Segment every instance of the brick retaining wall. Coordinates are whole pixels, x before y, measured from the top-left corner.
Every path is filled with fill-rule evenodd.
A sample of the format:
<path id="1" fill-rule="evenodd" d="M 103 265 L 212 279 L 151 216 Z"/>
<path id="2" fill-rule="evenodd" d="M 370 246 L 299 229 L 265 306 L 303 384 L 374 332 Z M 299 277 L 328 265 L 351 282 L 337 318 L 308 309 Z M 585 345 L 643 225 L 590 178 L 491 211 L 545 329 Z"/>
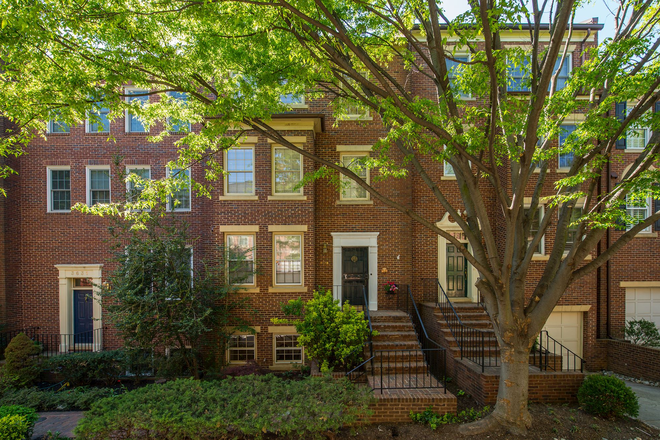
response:
<path id="1" fill-rule="evenodd" d="M 660 381 L 660 349 L 640 346 L 631 343 L 627 341 L 609 339 L 611 340 L 599 340 L 597 345 L 604 346 L 607 356 L 607 369 L 619 374 L 647 380 Z"/>
<path id="2" fill-rule="evenodd" d="M 373 391 L 376 401 L 369 406 L 373 413 L 369 419 L 369 423 L 403 423 L 410 422 L 410 412 L 420 413 L 430 407 L 438 414 L 442 415 L 450 412 L 455 414 L 457 409 L 457 401 L 455 396 L 449 392 L 442 394 L 436 389 L 429 390 L 421 389 L 412 389 L 408 390 L 383 390 L 382 394 L 377 390 Z"/>

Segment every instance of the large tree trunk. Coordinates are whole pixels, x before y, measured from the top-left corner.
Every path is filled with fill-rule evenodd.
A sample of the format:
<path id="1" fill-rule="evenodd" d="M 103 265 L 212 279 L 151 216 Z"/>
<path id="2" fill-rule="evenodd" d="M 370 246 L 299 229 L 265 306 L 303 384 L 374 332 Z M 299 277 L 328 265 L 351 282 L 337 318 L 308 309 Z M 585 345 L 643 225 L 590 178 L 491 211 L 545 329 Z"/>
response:
<path id="1" fill-rule="evenodd" d="M 469 435 L 483 433 L 499 426 L 504 428 L 513 434 L 525 434 L 531 426 L 532 421 L 531 416 L 527 408 L 528 400 L 529 368 L 529 343 L 522 337 L 517 337 L 515 343 L 501 347 L 501 365 L 498 395 L 495 407 L 492 413 L 482 420 L 461 426 L 461 433 Z"/>

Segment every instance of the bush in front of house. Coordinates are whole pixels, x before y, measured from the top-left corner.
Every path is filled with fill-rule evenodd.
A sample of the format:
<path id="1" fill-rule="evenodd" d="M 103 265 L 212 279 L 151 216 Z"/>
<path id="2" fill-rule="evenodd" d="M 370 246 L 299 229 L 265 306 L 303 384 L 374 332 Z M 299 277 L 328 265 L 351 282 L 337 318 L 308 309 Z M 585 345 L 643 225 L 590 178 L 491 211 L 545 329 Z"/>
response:
<path id="1" fill-rule="evenodd" d="M 92 352 L 85 352 L 59 355 L 48 359 L 44 364 L 44 369 L 49 370 L 60 375 L 63 380 L 75 386 L 86 385 L 90 385 L 93 380 L 97 380 L 108 386 L 114 384 L 126 371 L 126 367 L 123 352 L 119 350 L 114 351 Z"/>
<path id="2" fill-rule="evenodd" d="M 368 414 L 368 406 L 372 398 L 372 393 L 368 388 L 355 386 L 345 379 L 335 380 L 328 377 L 312 377 L 297 381 L 285 380 L 270 374 L 265 376 L 246 376 L 226 379 L 219 381 L 197 381 L 189 379 L 181 379 L 163 384 L 148 385 L 113 398 L 100 400 L 93 405 L 76 428 L 76 439 L 133 438 L 178 438 L 192 440 L 200 440 L 230 437 L 259 436 L 270 433 L 289 438 L 307 438 L 352 424 Z"/>
<path id="3" fill-rule="evenodd" d="M 54 390 L 46 390 L 42 391 L 36 388 L 8 389 L 0 397 L 0 405 L 19 405 L 39 411 L 60 410 L 88 410 L 93 403 L 101 399 L 114 396 L 120 394 L 124 391 L 119 389 L 98 388 L 84 387 L 85 386 L 72 389 L 67 389 L 58 391 Z"/>
<path id="4" fill-rule="evenodd" d="M 10 342 L 6 348 L 4 353 L 5 357 L 5 363 L 2 369 L 3 384 L 15 387 L 24 387 L 29 386 L 37 380 L 41 371 L 38 361 L 34 356 L 39 353 L 40 349 L 25 333 L 19 333 Z"/>
<path id="5" fill-rule="evenodd" d="M 638 399 L 634 392 L 621 380 L 615 377 L 598 375 L 592 375 L 586 377 L 578 392 L 578 401 L 581 407 L 587 412 L 604 417 L 621 417 L 625 415 L 636 417 L 639 412 L 639 406 Z"/>
<path id="6" fill-rule="evenodd" d="M 644 319 L 640 319 L 627 322 L 624 330 L 626 338 L 630 340 L 634 344 L 651 347 L 660 347 L 660 332 L 655 323 Z"/>
<path id="7" fill-rule="evenodd" d="M 14 406 L 0 406 L 0 439 L 7 440 L 24 440 L 30 438 L 35 424 L 39 417 L 34 409 L 27 408 L 20 406 L 12 405 Z"/>

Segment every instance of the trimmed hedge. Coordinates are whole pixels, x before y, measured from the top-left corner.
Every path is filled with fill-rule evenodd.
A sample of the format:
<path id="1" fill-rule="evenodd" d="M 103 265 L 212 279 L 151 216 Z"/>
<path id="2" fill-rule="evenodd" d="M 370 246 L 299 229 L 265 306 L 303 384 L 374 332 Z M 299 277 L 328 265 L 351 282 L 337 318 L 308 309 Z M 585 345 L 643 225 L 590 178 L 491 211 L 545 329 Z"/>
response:
<path id="1" fill-rule="evenodd" d="M 182 379 L 160 385 L 149 385 L 117 397 L 96 402 L 80 422 L 75 431 L 77 439 L 132 438 L 158 438 L 200 440 L 246 435 L 258 437 L 270 433 L 289 437 L 308 438 L 352 424 L 368 414 L 368 406 L 373 396 L 369 388 L 356 386 L 345 379 L 337 380 L 327 377 L 312 377 L 299 381 L 289 381 L 270 374 L 265 376 L 246 376 L 226 379 L 219 381 L 197 381 L 189 379 Z"/>
<path id="2" fill-rule="evenodd" d="M 4 392 L 0 398 L 0 405 L 19 405 L 39 411 L 58 410 L 87 410 L 95 402 L 101 399 L 114 396 L 122 392 L 120 390 L 100 388 L 78 387 L 77 388 L 58 391 L 49 390 L 45 391 L 41 391 L 36 388 L 18 389 L 11 389 Z"/>
<path id="3" fill-rule="evenodd" d="M 24 440 L 30 438 L 35 424 L 39 417 L 34 409 L 26 408 L 21 406 L 13 405 L 11 406 L 0 406 L 0 439 L 7 440 Z"/>
<path id="4" fill-rule="evenodd" d="M 591 375 L 586 377 L 577 394 L 579 404 L 587 412 L 604 417 L 620 417 L 627 415 L 634 417 L 638 416 L 639 410 L 639 405 L 637 396 L 623 381 L 615 377 L 598 375 Z"/>
<path id="5" fill-rule="evenodd" d="M 72 386 L 90 385 L 94 379 L 100 381 L 107 386 L 113 385 L 126 371 L 126 364 L 124 358 L 124 353 L 120 350 L 96 352 L 85 352 L 69 354 L 63 354 L 47 359 L 44 364 L 44 369 L 49 370 L 60 375 L 64 381 L 69 382 Z"/>

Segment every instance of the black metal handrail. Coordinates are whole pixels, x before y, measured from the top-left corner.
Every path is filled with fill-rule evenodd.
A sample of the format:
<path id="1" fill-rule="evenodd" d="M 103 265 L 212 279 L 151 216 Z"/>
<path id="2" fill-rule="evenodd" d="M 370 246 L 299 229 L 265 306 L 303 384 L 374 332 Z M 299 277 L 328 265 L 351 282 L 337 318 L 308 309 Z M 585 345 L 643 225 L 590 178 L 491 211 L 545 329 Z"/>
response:
<path id="1" fill-rule="evenodd" d="M 355 374 L 356 370 L 364 367 L 370 360 L 373 369 L 374 350 L 373 349 L 373 328 L 368 305 L 368 301 L 365 286 L 363 285 L 361 290 L 362 292 L 362 296 L 361 301 L 364 306 L 363 311 L 369 330 L 367 341 L 362 346 L 357 347 L 344 357 L 342 362 L 345 368 L 346 376 L 352 381 L 357 380 L 362 374 Z M 364 361 L 364 353 L 365 345 L 369 350 L 369 358 Z M 356 366 L 354 362 L 350 362 L 354 359 L 361 359 L 361 363 Z M 362 351 L 363 355 L 361 358 L 356 355 Z M 366 376 L 366 371 L 362 373 Z M 350 304 L 350 301 L 346 301 Z"/>
<path id="2" fill-rule="evenodd" d="M 447 392 L 445 376 L 446 358 L 446 352 L 444 348 L 384 350 L 376 350 L 375 355 L 378 371 L 375 377 L 374 389 L 379 389 L 381 393 L 386 389 L 416 389 L 443 388 L 445 393 Z M 437 367 L 443 366 L 441 370 Z"/>
<path id="3" fill-rule="evenodd" d="M 103 328 L 72 334 L 56 334 L 40 333 L 38 327 L 32 327 L 32 328 L 7 332 L 0 334 L 0 347 L 4 350 L 12 338 L 18 334 L 23 332 L 39 346 L 39 352 L 32 356 L 50 357 L 63 354 L 93 351 L 103 351 Z"/>
<path id="4" fill-rule="evenodd" d="M 412 322 L 426 362 L 429 368 L 429 372 L 435 376 L 436 381 L 441 382 L 446 391 L 446 349 L 429 337 L 428 333 L 425 327 L 409 285 L 404 287 L 400 285 L 397 300 L 398 309 L 408 314 Z M 442 354 L 436 355 L 437 350 L 441 350 Z"/>
<path id="5" fill-rule="evenodd" d="M 484 330 L 471 327 L 463 323 L 461 319 L 438 279 L 424 279 L 424 289 L 426 295 L 436 290 L 436 295 L 435 302 L 440 310 L 460 350 L 461 359 L 465 358 L 475 363 L 481 367 L 483 373 L 486 367 L 496 367 L 500 365 L 498 344 L 493 333 Z"/>
<path id="6" fill-rule="evenodd" d="M 562 344 L 550 336 L 546 330 L 542 330 L 539 335 L 536 346 L 532 350 L 532 363 L 542 371 L 552 370 L 553 371 L 577 371 L 584 372 L 584 366 L 587 361 Z"/>

